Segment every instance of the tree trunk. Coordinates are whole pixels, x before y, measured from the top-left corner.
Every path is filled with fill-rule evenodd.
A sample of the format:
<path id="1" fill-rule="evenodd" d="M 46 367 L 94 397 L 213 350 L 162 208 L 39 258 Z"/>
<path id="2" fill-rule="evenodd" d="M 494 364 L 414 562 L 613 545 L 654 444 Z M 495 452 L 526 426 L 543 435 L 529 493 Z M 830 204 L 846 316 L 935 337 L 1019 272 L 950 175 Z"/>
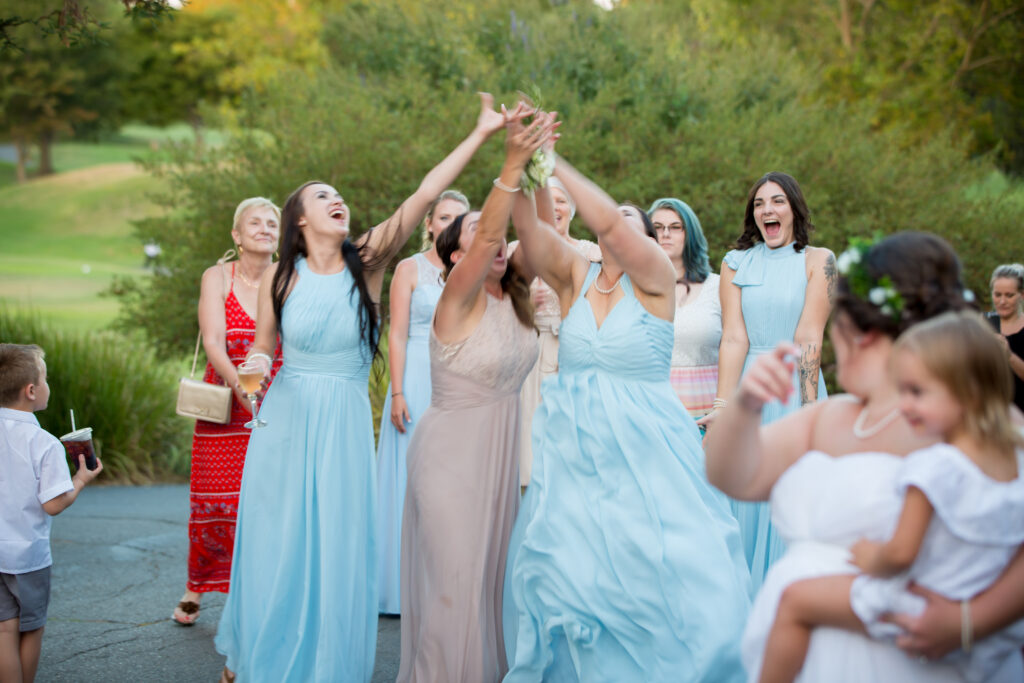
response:
<path id="1" fill-rule="evenodd" d="M 39 175 L 43 176 L 55 173 L 52 162 L 52 147 L 54 136 L 52 131 L 48 131 L 40 134 L 38 138 L 38 143 L 40 154 Z"/>
<path id="2" fill-rule="evenodd" d="M 849 0 L 839 0 L 839 17 L 836 24 L 840 34 L 842 44 L 849 52 L 853 52 L 852 19 L 849 4 Z"/>
<path id="3" fill-rule="evenodd" d="M 14 141 L 16 152 L 16 178 L 18 183 L 24 183 L 27 179 L 27 145 L 24 138 L 18 136 Z"/>
<path id="4" fill-rule="evenodd" d="M 203 122 L 202 118 L 198 112 L 192 111 L 188 116 L 188 120 L 193 130 L 195 142 L 197 147 L 201 148 L 204 142 L 203 135 Z"/>

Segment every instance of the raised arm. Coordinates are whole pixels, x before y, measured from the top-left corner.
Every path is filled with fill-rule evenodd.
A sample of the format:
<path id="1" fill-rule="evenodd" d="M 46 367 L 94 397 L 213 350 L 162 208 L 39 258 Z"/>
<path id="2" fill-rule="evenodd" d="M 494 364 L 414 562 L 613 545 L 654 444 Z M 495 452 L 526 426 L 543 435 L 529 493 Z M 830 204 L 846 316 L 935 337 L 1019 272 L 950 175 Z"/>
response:
<path id="1" fill-rule="evenodd" d="M 513 256 L 514 261 L 521 258 L 526 260 L 529 270 L 553 288 L 560 301 L 572 301 L 574 284 L 574 267 L 584 273 L 588 264 L 585 258 L 557 233 L 552 224 L 538 218 L 538 208 L 545 203 L 550 204 L 550 195 L 547 188 L 537 190 L 534 198 L 517 192 L 512 213 L 512 221 L 521 243 Z"/>
<path id="2" fill-rule="evenodd" d="M 569 194 L 575 199 L 581 219 L 599 239 L 602 247 L 608 249 L 636 287 L 650 296 L 672 298 L 674 303 L 675 272 L 670 261 L 657 242 L 638 232 L 620 212 L 617 203 L 598 186 L 580 173 L 563 159 L 558 157 L 554 174 L 561 180 Z"/>
<path id="3" fill-rule="evenodd" d="M 371 283 L 373 277 L 383 281 L 383 272 L 388 263 L 406 242 L 413 231 L 422 221 L 430 205 L 457 177 L 482 144 L 505 124 L 504 116 L 493 109 L 493 97 L 487 93 L 480 93 L 481 110 L 473 131 L 442 161 L 426 175 L 415 192 L 401 204 L 394 214 L 358 239 L 357 245 L 366 247 L 364 259 L 367 263 L 367 283 Z M 379 282 L 375 291 L 380 291 Z"/>
<path id="4" fill-rule="evenodd" d="M 760 355 L 744 377 L 734 397 L 718 414 L 704 441 L 707 476 L 710 482 L 733 499 L 757 501 L 767 500 L 772 487 L 785 470 L 809 449 L 814 427 L 824 404 L 814 404 L 763 427 L 761 423 L 761 412 L 765 404 L 773 400 L 786 401 L 793 389 L 791 379 L 794 364 L 791 358 L 796 352 L 794 344 L 782 343 L 771 353 Z"/>
<path id="5" fill-rule="evenodd" d="M 800 357 L 797 365 L 802 405 L 818 400 L 818 382 L 824 329 L 831 311 L 831 301 L 833 297 L 837 278 L 834 255 L 829 249 L 808 247 L 807 259 L 811 262 L 803 310 L 795 332 L 794 341 L 800 348 Z"/>
<path id="6" fill-rule="evenodd" d="M 442 342 L 451 343 L 462 337 L 462 331 L 474 327 L 476 316 L 470 315 L 477 304 L 478 296 L 496 257 L 503 246 L 514 198 L 519 192 L 501 188 L 518 188 L 523 171 L 532 153 L 550 137 L 556 124 L 551 119 L 539 117 L 530 126 L 516 130 L 510 128 L 506 140 L 506 157 L 501 171 L 482 208 L 471 244 L 465 254 L 461 256 L 450 272 L 436 310 L 434 322 L 435 331 Z M 515 110 L 507 115 L 511 123 L 530 114 L 521 102 Z M 469 226 L 462 227 L 464 236 Z"/>

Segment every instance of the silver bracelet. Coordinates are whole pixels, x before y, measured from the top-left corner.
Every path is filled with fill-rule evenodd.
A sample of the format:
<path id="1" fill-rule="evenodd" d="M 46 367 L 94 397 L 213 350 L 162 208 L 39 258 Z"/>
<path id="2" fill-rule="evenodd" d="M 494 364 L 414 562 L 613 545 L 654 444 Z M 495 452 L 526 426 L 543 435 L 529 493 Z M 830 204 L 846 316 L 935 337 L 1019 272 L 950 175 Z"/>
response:
<path id="1" fill-rule="evenodd" d="M 514 193 L 520 191 L 520 187 L 511 187 L 505 184 L 501 181 L 500 177 L 494 179 L 493 183 L 495 187 L 506 192 L 510 193 Z"/>
<path id="2" fill-rule="evenodd" d="M 728 402 L 727 400 L 716 396 L 713 400 L 713 409 L 716 410 L 720 409 L 725 408 Z"/>

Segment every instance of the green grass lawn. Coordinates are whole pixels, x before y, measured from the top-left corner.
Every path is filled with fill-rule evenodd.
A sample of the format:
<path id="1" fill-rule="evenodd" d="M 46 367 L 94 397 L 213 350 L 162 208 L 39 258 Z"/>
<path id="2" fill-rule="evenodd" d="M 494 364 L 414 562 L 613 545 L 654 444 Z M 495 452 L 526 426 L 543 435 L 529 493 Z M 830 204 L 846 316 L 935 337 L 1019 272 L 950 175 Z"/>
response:
<path id="1" fill-rule="evenodd" d="M 131 164 L 122 161 L 79 169 L 18 185 L 0 186 L 0 298 L 15 309 L 32 309 L 49 319 L 81 329 L 97 329 L 107 325 L 116 317 L 118 303 L 113 299 L 101 295 L 108 287 L 114 275 L 144 275 L 142 246 L 134 236 L 131 221 L 151 214 L 156 209 L 145 195 L 156 187 L 156 181 Z M 95 151 L 93 159 L 105 152 Z"/>
<path id="2" fill-rule="evenodd" d="M 124 126 L 118 134 L 105 142 L 61 142 L 53 146 L 53 162 L 58 174 L 17 185 L 14 164 L 0 161 L 0 301 L 15 309 L 32 310 L 57 323 L 80 329 L 96 329 L 107 326 L 116 316 L 118 301 L 104 294 L 115 275 L 146 275 L 142 246 L 135 236 L 131 222 L 159 211 L 146 196 L 158 185 L 133 162 L 147 156 L 163 143 L 189 141 L 195 138 L 191 127 L 183 123 L 163 128 L 134 124 Z M 204 131 L 204 143 L 219 146 L 225 137 L 217 130 Z M 33 148 L 28 168 L 31 175 L 39 160 Z"/>

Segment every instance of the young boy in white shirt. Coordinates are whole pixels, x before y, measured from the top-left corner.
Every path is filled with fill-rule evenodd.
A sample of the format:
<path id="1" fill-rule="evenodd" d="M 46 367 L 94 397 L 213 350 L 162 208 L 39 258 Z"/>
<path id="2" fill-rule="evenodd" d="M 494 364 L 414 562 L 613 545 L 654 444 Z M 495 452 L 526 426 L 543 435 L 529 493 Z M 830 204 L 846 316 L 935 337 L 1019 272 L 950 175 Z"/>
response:
<path id="1" fill-rule="evenodd" d="M 78 471 L 72 479 L 65 458 L 65 449 L 58 439 L 42 429 L 33 413 L 46 408 L 50 394 L 42 348 L 34 345 L 0 344 L 0 681 L 33 682 L 37 668 L 50 593 L 50 569 L 52 562 L 49 542 L 51 518 L 72 504 L 83 487 L 103 470 L 100 462 L 92 472 L 85 467 L 84 456 L 79 456 Z"/>

